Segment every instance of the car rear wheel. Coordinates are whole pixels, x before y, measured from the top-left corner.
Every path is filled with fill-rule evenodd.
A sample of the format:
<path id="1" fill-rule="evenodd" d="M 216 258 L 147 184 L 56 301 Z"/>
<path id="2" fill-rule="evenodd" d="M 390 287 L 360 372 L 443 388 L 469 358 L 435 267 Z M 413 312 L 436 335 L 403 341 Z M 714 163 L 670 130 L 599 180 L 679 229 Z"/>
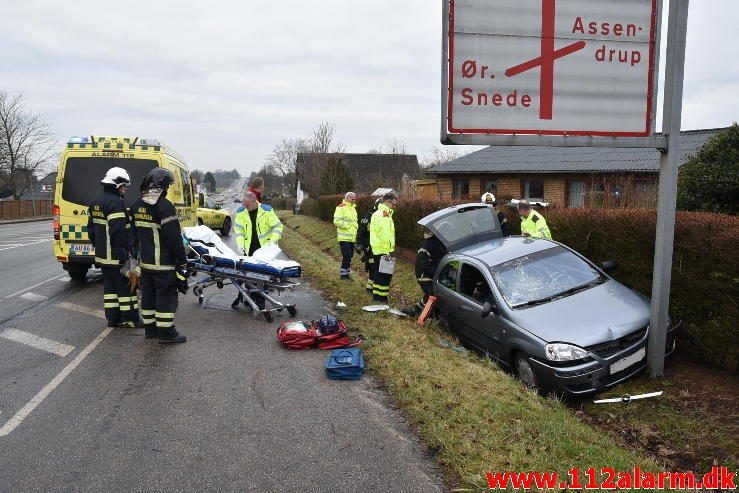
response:
<path id="1" fill-rule="evenodd" d="M 221 231 L 222 236 L 228 236 L 230 232 L 231 228 L 231 219 L 229 218 L 225 218 L 220 231 Z"/>
<path id="2" fill-rule="evenodd" d="M 529 388 L 538 388 L 538 381 L 531 365 L 528 355 L 522 352 L 520 352 L 515 355 L 514 364 L 514 369 L 518 378 Z"/>

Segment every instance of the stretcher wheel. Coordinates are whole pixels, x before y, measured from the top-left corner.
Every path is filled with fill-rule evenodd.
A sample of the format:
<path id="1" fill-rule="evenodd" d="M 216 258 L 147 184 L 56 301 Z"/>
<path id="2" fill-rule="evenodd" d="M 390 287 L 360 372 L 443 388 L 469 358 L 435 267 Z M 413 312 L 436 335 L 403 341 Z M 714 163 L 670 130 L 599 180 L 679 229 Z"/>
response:
<path id="1" fill-rule="evenodd" d="M 224 285 L 223 282 L 217 282 L 217 284 L 216 284 L 218 288 L 219 289 L 223 289 Z"/>
<path id="2" fill-rule="evenodd" d="M 297 308 L 294 306 L 288 306 L 287 309 L 290 315 L 294 317 L 297 313 Z"/>
<path id="3" fill-rule="evenodd" d="M 202 290 L 200 287 L 196 286 L 197 287 L 193 287 L 193 293 L 194 295 L 202 298 Z"/>
<path id="4" fill-rule="evenodd" d="M 204 298 L 201 294 L 198 298 L 198 303 L 201 304 L 203 303 L 204 299 Z"/>
<path id="5" fill-rule="evenodd" d="M 274 318 L 274 317 L 271 312 L 267 311 L 263 313 L 265 320 L 270 323 L 273 322 Z"/>

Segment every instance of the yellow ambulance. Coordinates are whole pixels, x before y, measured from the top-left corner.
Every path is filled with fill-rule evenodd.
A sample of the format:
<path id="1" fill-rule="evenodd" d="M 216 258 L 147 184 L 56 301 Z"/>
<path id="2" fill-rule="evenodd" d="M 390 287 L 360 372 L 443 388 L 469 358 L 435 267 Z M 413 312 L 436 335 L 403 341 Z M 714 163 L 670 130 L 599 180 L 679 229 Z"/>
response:
<path id="1" fill-rule="evenodd" d="M 56 258 L 74 280 L 84 281 L 88 270 L 94 263 L 94 250 L 87 233 L 88 215 L 88 205 L 102 190 L 100 181 L 110 167 L 121 167 L 129 173 L 131 184 L 125 196 L 125 203 L 128 208 L 139 196 L 140 185 L 150 170 L 158 166 L 168 169 L 174 175 L 175 181 L 166 196 L 176 207 L 181 227 L 197 225 L 197 215 L 198 200 L 188 166 L 178 154 L 155 139 L 132 137 L 110 137 L 86 136 L 70 138 L 62 153 L 58 170 L 53 210 L 54 218 L 54 250 Z"/>

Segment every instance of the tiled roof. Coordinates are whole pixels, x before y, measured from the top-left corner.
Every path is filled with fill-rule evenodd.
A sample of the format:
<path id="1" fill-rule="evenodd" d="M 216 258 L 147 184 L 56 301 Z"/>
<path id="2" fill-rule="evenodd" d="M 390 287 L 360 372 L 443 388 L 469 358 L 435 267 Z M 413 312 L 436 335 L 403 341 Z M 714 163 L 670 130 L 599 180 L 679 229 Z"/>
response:
<path id="1" fill-rule="evenodd" d="M 660 153 L 657 149 L 645 148 L 564 147 L 510 146 L 491 146 L 427 170 L 428 174 L 501 173 L 579 173 L 604 172 L 658 172 L 660 163 Z M 681 133 L 680 152 L 680 165 L 684 164 L 695 153 L 713 136 L 727 128 L 684 131 Z"/>

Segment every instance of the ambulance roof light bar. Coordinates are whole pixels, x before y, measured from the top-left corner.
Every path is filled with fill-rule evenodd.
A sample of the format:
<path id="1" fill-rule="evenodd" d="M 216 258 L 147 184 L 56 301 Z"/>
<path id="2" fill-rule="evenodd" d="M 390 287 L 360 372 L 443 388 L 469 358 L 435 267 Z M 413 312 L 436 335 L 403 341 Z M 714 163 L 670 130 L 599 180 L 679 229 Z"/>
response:
<path id="1" fill-rule="evenodd" d="M 68 141 L 69 144 L 84 144 L 93 143 L 93 141 L 91 137 L 85 136 L 72 136 Z"/>
<path id="2" fill-rule="evenodd" d="M 138 140 L 138 145 L 149 146 L 161 146 L 161 144 L 159 140 L 151 138 L 142 138 Z"/>

